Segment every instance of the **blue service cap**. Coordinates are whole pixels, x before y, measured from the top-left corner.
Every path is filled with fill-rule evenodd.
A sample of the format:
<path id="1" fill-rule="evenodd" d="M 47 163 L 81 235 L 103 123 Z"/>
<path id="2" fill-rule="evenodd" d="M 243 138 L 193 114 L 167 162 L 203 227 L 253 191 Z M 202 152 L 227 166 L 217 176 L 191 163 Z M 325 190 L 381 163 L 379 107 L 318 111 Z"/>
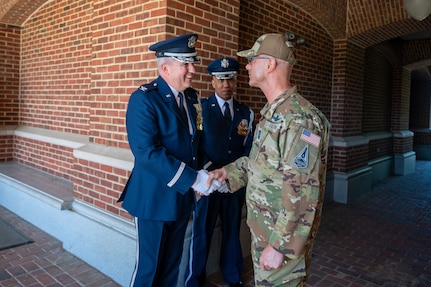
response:
<path id="1" fill-rule="evenodd" d="M 149 50 L 154 51 L 157 58 L 162 57 L 173 57 L 179 61 L 184 62 L 191 63 L 200 62 L 199 58 L 197 57 L 197 53 L 195 49 L 195 45 L 198 38 L 198 34 L 186 34 L 155 43 L 149 47 Z"/>
<path id="2" fill-rule="evenodd" d="M 238 61 L 232 58 L 218 58 L 209 64 L 207 68 L 208 73 L 218 79 L 230 79 L 235 78 L 239 70 L 239 65 Z"/>

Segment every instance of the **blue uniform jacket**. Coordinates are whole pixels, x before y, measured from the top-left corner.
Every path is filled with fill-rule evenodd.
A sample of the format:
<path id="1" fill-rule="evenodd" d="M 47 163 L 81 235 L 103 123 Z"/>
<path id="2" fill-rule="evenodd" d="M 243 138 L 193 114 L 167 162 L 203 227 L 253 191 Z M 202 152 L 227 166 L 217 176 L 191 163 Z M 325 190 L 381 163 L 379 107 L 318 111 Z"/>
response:
<path id="1" fill-rule="evenodd" d="M 231 162 L 244 155 L 248 155 L 251 147 L 253 136 L 253 123 L 254 115 L 251 109 L 233 99 L 234 118 L 230 126 L 224 119 L 223 115 L 217 102 L 216 96 L 213 94 L 210 98 L 201 98 L 202 108 L 202 112 L 204 119 L 204 134 L 202 138 L 203 160 L 203 167 L 207 162 L 211 161 L 212 165 L 208 167 L 208 170 L 219 168 Z"/>
<path id="2" fill-rule="evenodd" d="M 198 165 L 197 158 L 199 140 L 201 132 L 196 126 L 197 110 L 195 104 L 199 103 L 196 91 L 190 88 L 184 91 L 187 107 L 193 130 L 191 136 L 187 123 L 182 120 L 177 105 L 175 98 L 167 83 L 159 76 L 156 80 L 137 89 L 130 97 L 126 117 L 126 124 L 129 144 L 134 157 L 134 167 L 119 201 L 124 200 L 122 206 L 133 216 L 149 220 L 171 221 L 190 216 L 194 201 L 194 192 L 190 188 L 196 178 Z"/>

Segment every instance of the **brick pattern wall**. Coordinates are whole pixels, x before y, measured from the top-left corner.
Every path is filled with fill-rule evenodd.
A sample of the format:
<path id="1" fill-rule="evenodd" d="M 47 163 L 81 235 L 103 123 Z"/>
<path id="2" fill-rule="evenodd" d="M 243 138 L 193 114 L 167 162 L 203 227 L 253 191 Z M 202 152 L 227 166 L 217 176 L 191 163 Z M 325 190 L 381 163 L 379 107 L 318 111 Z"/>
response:
<path id="1" fill-rule="evenodd" d="M 376 49 L 367 49 L 364 66 L 365 66 L 367 71 L 364 78 L 364 99 L 362 117 L 362 133 L 374 132 L 389 131 L 391 122 L 392 82 L 392 64 L 387 60 L 384 52 Z"/>
<path id="2" fill-rule="evenodd" d="M 363 65 L 365 58 L 365 50 L 351 42 L 339 40 L 334 42 L 334 56 L 333 93 L 331 123 L 331 135 L 339 137 L 345 137 L 356 136 L 362 133 L 363 97 L 363 89 L 364 69 Z M 333 162 L 333 171 L 344 172 L 348 172 L 367 165 L 368 155 L 368 146 L 364 145 L 356 145 L 358 146 L 344 147 L 334 146 L 332 163 Z"/>
<path id="3" fill-rule="evenodd" d="M 370 140 L 369 144 L 368 155 L 368 160 L 372 160 L 381 157 L 385 156 L 389 156 L 393 154 L 393 139 L 391 138 L 385 138 L 387 139 L 374 140 Z"/>
<path id="4" fill-rule="evenodd" d="M 414 133 L 414 144 L 419 145 L 431 145 L 430 119 L 431 97 L 431 83 L 423 81 L 417 81 L 413 82 L 412 81 L 411 90 L 410 121 L 410 126 Z"/>
<path id="5" fill-rule="evenodd" d="M 24 0 L 3 0 L 0 4 L 0 11 L 1 23 L 7 23 L 13 26 L 21 26 L 30 16 L 32 14 L 41 6 L 48 1 L 44 0 L 30 0 L 32 1 Z"/>
<path id="6" fill-rule="evenodd" d="M 392 117 L 391 130 L 396 132 L 399 131 L 405 131 L 409 129 L 409 120 L 410 98 L 411 75 L 410 72 L 403 68 L 399 67 L 395 67 L 392 80 L 393 84 L 392 111 Z M 413 137 L 403 137 L 401 138 L 394 138 L 394 154 L 403 154 L 413 150 Z"/>
<path id="7" fill-rule="evenodd" d="M 347 14 L 347 27 L 346 38 L 357 45 L 364 48 L 372 46 L 386 41 L 390 39 L 394 39 L 412 33 L 409 31 L 421 31 L 428 30 L 431 25 L 431 16 L 422 21 L 415 20 L 408 15 L 404 8 L 402 1 L 398 0 L 388 1 L 364 0 L 356 0 L 354 1 L 348 1 Z"/>
<path id="8" fill-rule="evenodd" d="M 339 172 L 344 172 L 346 173 L 362 167 L 367 166 L 368 162 L 368 149 L 369 149 L 368 145 L 359 145 L 351 147 L 333 147 L 332 167 L 334 171 Z"/>
<path id="9" fill-rule="evenodd" d="M 431 40 L 421 40 L 419 41 L 406 41 L 403 46 L 403 51 L 402 64 L 410 69 L 415 69 L 431 65 Z M 429 22 L 429 27 L 431 27 L 431 21 L 427 21 Z M 431 20 L 431 17 L 426 18 Z"/>
<path id="10" fill-rule="evenodd" d="M 410 117 L 410 126 L 414 129 L 421 128 L 430 129 L 430 124 L 431 92 L 431 83 L 423 81 L 416 81 L 412 82 L 410 96 L 411 94 Z"/>
<path id="11" fill-rule="evenodd" d="M 91 5 L 86 1 L 53 1 L 44 6 L 35 14 L 29 20 L 22 32 L 21 77 L 21 91 L 20 124 L 22 125 L 48 129 L 62 132 L 88 135 L 89 131 L 90 79 L 92 69 L 91 64 Z"/>
<path id="12" fill-rule="evenodd" d="M 347 116 L 344 120 L 344 136 L 351 136 L 360 134 L 362 130 L 363 96 L 364 90 L 364 80 L 365 66 L 364 68 L 365 50 L 353 43 L 348 42 L 347 48 L 346 69 L 346 83 L 345 81 L 346 89 L 345 100 L 346 106 L 345 112 Z"/>
<path id="13" fill-rule="evenodd" d="M 360 134 L 362 129 L 363 97 L 363 88 L 364 70 L 363 63 L 365 56 L 365 51 L 361 48 L 351 43 L 344 41 L 335 41 L 334 48 L 333 98 L 332 103 L 331 132 L 333 136 L 352 136 Z"/>
<path id="14" fill-rule="evenodd" d="M 259 36 L 265 33 L 271 33 L 276 32 L 283 33 L 287 31 L 293 32 L 296 35 L 305 38 L 308 44 L 303 46 L 297 46 L 297 63 L 294 68 L 291 79 L 292 84 L 297 86 L 299 92 L 319 108 L 330 120 L 331 116 L 331 84 L 332 62 L 332 44 L 331 37 L 315 22 L 306 16 L 303 11 L 294 6 L 278 1 L 268 1 L 254 0 L 241 2 L 239 50 L 247 49 L 251 47 Z M 254 110 L 257 120 L 260 116 L 259 111 L 266 104 L 266 100 L 264 96 L 258 88 L 251 88 L 248 84 L 248 73 L 243 67 L 238 78 L 238 98 Z M 240 57 L 241 68 L 247 64 L 246 59 Z"/>
<path id="15" fill-rule="evenodd" d="M 74 197 L 82 200 L 118 215 L 128 218 L 130 217 L 120 206 L 117 201 L 125 185 L 130 174 L 130 172 L 109 166 L 81 159 L 75 160 L 75 162 L 73 167 L 77 175 L 73 178 L 74 188 Z"/>
<path id="16" fill-rule="evenodd" d="M 190 3 L 179 1 L 151 1 L 131 7 L 129 1 L 74 1 L 56 1 L 48 3 L 32 16 L 23 32 L 22 59 L 21 125 L 89 136 L 91 143 L 119 148 L 129 148 L 125 127 L 125 115 L 129 95 L 141 84 L 153 80 L 158 74 L 154 55 L 147 47 L 153 43 L 177 35 L 195 32 L 200 35 L 197 47 L 202 63 L 196 65 L 197 71 L 194 80 L 194 87 L 200 90 L 203 96 L 211 95 L 210 77 L 206 72 L 206 67 L 214 58 L 222 56 L 235 56 L 238 41 L 239 1 L 219 1 L 209 4 L 205 1 Z M 128 172 L 89 161 L 74 158 L 72 152 L 66 149 L 63 153 L 55 146 L 17 137 L 15 155 L 17 161 L 74 181 L 74 197 L 120 215 L 126 216 L 116 203 L 128 177 Z"/>
<path id="17" fill-rule="evenodd" d="M 196 32 L 201 34 L 197 46 L 202 62 L 197 67 L 194 84 L 204 97 L 211 94 L 210 78 L 206 71 L 207 64 L 217 56 L 236 56 L 236 51 L 251 47 L 258 36 L 264 33 L 290 31 L 307 39 L 307 45 L 297 48 L 298 62 L 293 72 L 292 83 L 298 86 L 299 91 L 325 113 L 332 122 L 331 134 L 338 137 L 358 136 L 363 132 L 364 54 L 367 47 L 385 40 L 430 28 L 431 16 L 422 22 L 409 19 L 398 0 L 379 5 L 373 0 L 344 1 L 337 0 L 249 1 L 139 1 L 133 6 L 130 1 L 77 1 L 13 0 L 2 3 L 0 16 L 3 22 L 24 27 L 16 30 L 0 29 L 0 52 L 1 73 L 0 113 L 5 119 L 0 125 L 17 124 L 88 136 L 93 143 L 118 148 L 128 148 L 124 117 L 129 95 L 138 86 L 153 79 L 156 75 L 154 56 L 147 48 L 150 44 L 177 34 Z M 126 216 L 115 202 L 129 176 L 127 171 L 72 157 L 72 149 L 17 136 L 13 144 L 12 136 L 1 134 L 0 139 L 0 159 L 9 161 L 12 156 L 18 161 L 73 181 L 75 197 L 120 215 Z M 345 172 L 367 165 L 367 159 L 376 156 L 369 150 L 378 146 L 386 153 L 390 150 L 389 143 L 373 142 L 369 145 L 344 148 L 333 147 L 330 151 L 330 170 Z M 408 102 L 409 72 L 397 68 L 392 86 L 398 102 L 392 111 L 392 117 L 400 120 L 391 121 L 391 129 L 397 131 L 408 130 Z M 255 110 L 257 119 L 266 100 L 258 89 L 249 87 L 245 59 L 240 59 L 241 67 L 237 98 Z M 404 45 L 402 65 L 412 67 L 427 64 L 430 58 L 429 41 L 420 42 L 412 41 Z M 411 150 L 412 139 L 397 139 L 393 149 L 402 152 Z M 21 75 L 6 80 L 5 75 L 17 74 L 18 64 L 12 55 L 21 49 Z M 387 62 L 396 63 L 396 54 Z M 370 126 L 368 130 L 377 130 L 383 127 Z"/>
<path id="18" fill-rule="evenodd" d="M 391 117 L 392 115 L 391 128 L 392 131 L 404 131 L 409 129 L 409 120 L 410 98 L 411 75 L 409 71 L 401 67 L 395 67 L 392 76 L 392 110 Z"/>
<path id="19" fill-rule="evenodd" d="M 347 14 L 349 20 L 348 29 L 348 36 L 350 37 L 361 34 L 365 32 L 371 31 L 376 27 L 384 27 L 389 24 L 394 22 L 394 19 L 404 20 L 410 18 L 404 8 L 402 1 L 386 1 L 364 0 L 356 0 L 354 1 L 348 1 Z M 386 33 L 380 37 L 389 37 L 392 33 L 396 33 L 396 31 L 392 31 L 390 33 Z"/>
<path id="20" fill-rule="evenodd" d="M 210 77 L 206 71 L 206 66 L 215 58 L 223 56 L 233 56 L 233 52 L 237 50 L 237 31 L 239 15 L 239 1 L 219 1 L 209 4 L 204 1 L 198 1 L 190 3 L 179 1 L 150 1 L 137 6 L 131 6 L 128 1 L 117 2 L 107 1 L 99 1 L 94 3 L 93 31 L 92 42 L 93 51 L 91 65 L 94 70 L 91 76 L 92 87 L 91 91 L 90 128 L 90 135 L 94 143 L 124 148 L 128 148 L 125 126 L 125 114 L 129 95 L 140 85 L 154 79 L 157 75 L 157 69 L 154 52 L 148 50 L 149 46 L 154 43 L 176 35 L 191 33 L 199 33 L 199 38 L 197 44 L 197 48 L 201 63 L 196 65 L 197 72 L 194 77 L 193 87 L 199 90 L 203 96 L 209 96 L 212 92 L 210 84 Z"/>
<path id="21" fill-rule="evenodd" d="M 14 145 L 14 159 L 16 161 L 35 168 L 66 179 L 71 180 L 74 173 L 73 158 L 73 149 L 62 146 L 21 137 L 19 136 L 15 136 Z"/>
<path id="22" fill-rule="evenodd" d="M 413 151 L 413 146 L 414 138 L 412 137 L 407 137 L 405 138 L 394 138 L 393 145 L 393 150 L 394 154 L 405 154 L 405 153 Z"/>
<path id="23" fill-rule="evenodd" d="M 0 125 L 17 125 L 19 120 L 19 66 L 20 54 L 19 56 L 21 28 L 17 27 L 4 25 L 0 24 L 0 29 L 3 33 L 0 34 Z"/>
<path id="24" fill-rule="evenodd" d="M 345 37 L 347 21 L 347 6 L 350 1 L 340 0 L 290 0 L 289 2 L 303 10 L 308 14 L 312 14 L 315 21 L 321 24 L 321 26 L 326 27 L 326 29 L 333 39 L 344 39 Z"/>
<path id="25" fill-rule="evenodd" d="M 6 135 L 4 136 L 0 136 L 0 161 L 3 162 L 11 161 L 15 158 L 13 158 L 14 144 L 13 146 L 14 139 L 12 135 Z"/>
<path id="26" fill-rule="evenodd" d="M 21 29 L 15 26 L 0 24 L 0 127 L 2 127 L 13 125 L 18 125 L 19 121 L 19 54 Z M 13 159 L 13 135 L 0 135 L 0 161 L 9 161 Z"/>
<path id="27" fill-rule="evenodd" d="M 421 145 L 431 145 L 431 132 L 421 132 L 415 131 L 414 140 L 414 144 Z"/>

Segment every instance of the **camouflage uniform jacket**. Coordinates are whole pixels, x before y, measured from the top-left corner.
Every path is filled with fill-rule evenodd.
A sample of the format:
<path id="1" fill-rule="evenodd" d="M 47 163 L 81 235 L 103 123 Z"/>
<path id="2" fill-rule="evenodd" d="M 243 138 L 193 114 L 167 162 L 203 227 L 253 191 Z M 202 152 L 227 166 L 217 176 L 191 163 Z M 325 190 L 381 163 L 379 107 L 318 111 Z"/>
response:
<path id="1" fill-rule="evenodd" d="M 294 260 L 304 261 L 309 250 L 305 250 L 307 245 L 311 250 L 311 239 L 314 235 L 320 220 L 320 215 L 326 175 L 326 167 L 329 132 L 329 123 L 325 116 L 307 100 L 297 93 L 295 86 L 276 98 L 271 104 L 267 103 L 260 112 L 262 116 L 256 127 L 251 151 L 249 157 L 242 157 L 225 167 L 228 173 L 228 180 L 231 190 L 235 191 L 241 187 L 247 185 L 247 223 L 251 230 L 253 242 L 257 251 L 269 244 L 287 257 L 285 261 Z"/>

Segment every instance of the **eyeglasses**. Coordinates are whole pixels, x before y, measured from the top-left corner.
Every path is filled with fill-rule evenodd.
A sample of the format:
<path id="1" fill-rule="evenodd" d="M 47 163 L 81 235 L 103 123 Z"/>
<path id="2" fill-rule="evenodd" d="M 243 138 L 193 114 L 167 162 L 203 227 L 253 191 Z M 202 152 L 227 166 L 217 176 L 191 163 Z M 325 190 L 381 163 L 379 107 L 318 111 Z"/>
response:
<path id="1" fill-rule="evenodd" d="M 270 59 L 269 57 L 257 56 L 249 56 L 248 58 L 247 56 L 248 62 L 248 64 L 252 64 L 253 60 L 256 59 Z"/>

